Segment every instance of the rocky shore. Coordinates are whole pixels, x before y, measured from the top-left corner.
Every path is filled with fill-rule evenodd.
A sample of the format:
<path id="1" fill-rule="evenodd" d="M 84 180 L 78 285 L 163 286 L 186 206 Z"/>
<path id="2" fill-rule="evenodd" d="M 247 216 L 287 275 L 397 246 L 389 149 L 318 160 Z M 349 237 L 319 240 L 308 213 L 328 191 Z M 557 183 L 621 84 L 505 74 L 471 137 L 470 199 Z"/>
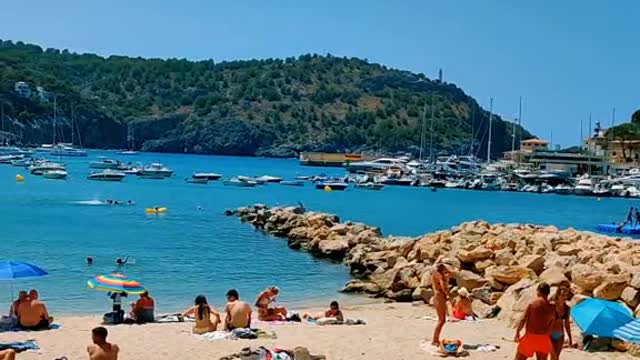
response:
<path id="1" fill-rule="evenodd" d="M 475 311 L 484 317 L 498 307 L 500 317 L 513 325 L 534 295 L 538 281 L 548 282 L 554 292 L 560 285 L 570 288 L 577 299 L 588 296 L 621 302 L 635 314 L 640 314 L 640 246 L 624 238 L 615 238 L 573 229 L 560 230 L 555 227 L 517 224 L 492 224 L 482 221 L 467 222 L 451 229 L 414 237 L 384 236 L 379 228 L 351 221 L 341 222 L 338 216 L 332 214 L 308 212 L 299 207 L 270 207 L 257 205 L 225 211 L 225 215 L 233 215 L 274 236 L 287 239 L 289 248 L 308 251 L 316 256 L 342 261 L 349 269 L 354 279 L 348 282 L 341 291 L 363 293 L 400 302 L 423 301 L 428 304 L 431 299 L 431 276 L 435 262 L 445 262 L 453 268 L 452 292 L 463 286 L 473 295 Z"/>

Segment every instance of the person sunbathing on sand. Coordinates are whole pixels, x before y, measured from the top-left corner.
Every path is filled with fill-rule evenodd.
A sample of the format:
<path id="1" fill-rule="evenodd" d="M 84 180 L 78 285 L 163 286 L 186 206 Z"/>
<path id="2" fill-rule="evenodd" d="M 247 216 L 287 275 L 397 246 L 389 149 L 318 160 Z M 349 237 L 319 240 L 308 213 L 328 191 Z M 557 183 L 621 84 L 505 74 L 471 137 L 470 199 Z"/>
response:
<path id="1" fill-rule="evenodd" d="M 220 322 L 220 317 L 217 311 L 207 303 L 205 296 L 199 294 L 194 301 L 195 305 L 184 311 L 182 317 L 191 316 L 195 318 L 195 324 L 193 328 L 193 334 L 201 334 L 216 331 L 217 327 Z"/>
<path id="2" fill-rule="evenodd" d="M 238 292 L 234 289 L 230 289 L 226 294 L 228 302 L 225 306 L 224 310 L 226 314 L 225 321 L 225 330 L 230 331 L 239 328 L 250 328 L 251 317 L 252 311 L 250 305 L 244 301 L 240 301 Z"/>
<path id="3" fill-rule="evenodd" d="M 118 345 L 107 342 L 107 338 L 108 332 L 106 328 L 102 327 L 97 327 L 92 330 L 92 338 L 93 344 L 87 346 L 87 351 L 89 355 L 89 360 L 117 360 L 118 358 L 119 349 Z"/>
<path id="4" fill-rule="evenodd" d="M 337 301 L 332 301 L 328 310 L 323 313 L 311 314 L 313 313 L 307 313 L 303 314 L 303 319 L 317 320 L 322 318 L 333 319 L 337 320 L 339 322 L 343 322 L 344 318 Z"/>
<path id="5" fill-rule="evenodd" d="M 469 291 L 463 287 L 458 290 L 458 297 L 454 300 L 452 308 L 452 318 L 455 320 L 464 320 L 468 317 L 476 318 L 477 317 L 473 311 L 472 307 L 472 303 L 469 297 Z"/>
<path id="6" fill-rule="evenodd" d="M 276 287 L 271 287 L 266 289 L 259 294 L 255 304 L 258 310 L 258 319 L 262 321 L 282 321 L 286 320 L 287 310 L 283 307 L 272 307 L 272 306 L 276 299 L 276 297 L 279 293 L 279 289 Z"/>
<path id="7" fill-rule="evenodd" d="M 38 294 L 36 290 L 30 290 L 28 301 L 21 302 L 18 308 L 18 322 L 21 328 L 28 330 L 47 330 L 53 319 L 49 315 L 46 307 L 44 303 L 38 300 Z"/>
<path id="8" fill-rule="evenodd" d="M 12 349 L 8 349 L 4 350 L 1 350 L 0 353 L 0 360 L 14 360 L 16 355 L 16 351 Z"/>

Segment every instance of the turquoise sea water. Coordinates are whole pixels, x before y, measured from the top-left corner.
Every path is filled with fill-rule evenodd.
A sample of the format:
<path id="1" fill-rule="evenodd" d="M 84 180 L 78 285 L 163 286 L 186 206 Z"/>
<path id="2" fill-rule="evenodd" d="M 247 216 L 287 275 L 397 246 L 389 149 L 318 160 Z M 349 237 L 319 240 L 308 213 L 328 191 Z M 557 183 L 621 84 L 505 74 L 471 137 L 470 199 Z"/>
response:
<path id="1" fill-rule="evenodd" d="M 289 250 L 285 241 L 267 236 L 240 222 L 234 217 L 225 217 L 222 210 L 259 202 L 271 205 L 303 203 L 308 209 L 335 213 L 345 220 L 356 220 L 381 227 L 385 234 L 416 235 L 453 226 L 463 221 L 482 219 L 493 222 L 523 222 L 589 229 L 597 223 L 622 219 L 629 206 L 640 205 L 638 200 L 585 198 L 553 195 L 455 190 L 430 191 L 423 188 L 388 187 L 378 192 L 352 189 L 344 192 L 320 192 L 308 184 L 300 188 L 270 184 L 254 188 L 225 187 L 220 181 L 204 185 L 188 184 L 183 181 L 194 172 L 216 172 L 228 177 L 236 175 L 270 175 L 292 178 L 297 175 L 342 175 L 341 169 L 301 167 L 296 160 L 165 154 L 143 154 L 127 156 L 104 152 L 91 152 L 89 158 L 77 159 L 64 158 L 70 175 L 66 181 L 50 180 L 30 175 L 22 169 L 0 164 L 0 259 L 29 261 L 40 265 L 51 274 L 46 278 L 13 283 L 16 289 L 38 288 L 53 313 L 99 313 L 108 310 L 109 302 L 105 294 L 88 288 L 85 283 L 90 277 L 115 270 L 114 258 L 129 255 L 136 262 L 121 269 L 151 290 L 160 312 L 177 310 L 189 305 L 197 294 L 204 293 L 214 305 L 223 303 L 225 291 L 236 287 L 242 296 L 253 301 L 257 291 L 274 283 L 282 289 L 281 300 L 286 303 L 315 302 L 337 297 L 336 290 L 349 279 L 348 272 L 342 265 L 315 259 L 306 253 Z M 176 175 L 166 180 L 150 180 L 128 177 L 120 183 L 90 181 L 85 178 L 89 172 L 88 162 L 99 156 L 144 163 L 159 161 L 176 171 Z M 134 200 L 137 206 L 80 205 L 75 202 L 102 199 Z M 163 216 L 146 216 L 144 207 L 165 206 L 169 212 Z M 9 304 L 9 284 L 0 282 L 0 304 Z M 93 256 L 97 261 L 92 267 L 85 264 L 85 256 Z M 23 183 L 14 182 L 18 172 L 26 177 Z"/>

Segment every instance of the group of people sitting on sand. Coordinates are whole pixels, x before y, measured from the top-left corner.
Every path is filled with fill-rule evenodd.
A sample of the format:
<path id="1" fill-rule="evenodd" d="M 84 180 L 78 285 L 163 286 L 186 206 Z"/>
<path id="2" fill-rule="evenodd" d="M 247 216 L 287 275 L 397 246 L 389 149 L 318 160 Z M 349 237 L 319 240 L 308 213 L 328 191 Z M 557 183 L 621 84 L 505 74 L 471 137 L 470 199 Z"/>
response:
<path id="1" fill-rule="evenodd" d="M 44 330 L 48 329 L 54 319 L 49 316 L 46 305 L 38 299 L 39 295 L 34 288 L 30 292 L 22 291 L 19 292 L 18 297 L 11 305 L 10 312 L 11 317 L 15 318 L 17 326 L 22 329 L 29 330 Z"/>
<path id="2" fill-rule="evenodd" d="M 549 301 L 550 287 L 547 283 L 539 283 L 537 290 L 537 297 L 526 309 L 523 317 L 517 328 L 514 340 L 518 345 L 515 360 L 525 360 L 534 356 L 539 360 L 544 360 L 551 356 L 551 360 L 558 360 L 565 343 L 565 333 L 568 339 L 568 346 L 573 347 L 573 341 L 570 326 L 570 307 L 566 304 L 572 295 L 569 289 L 562 287 L 558 288 L 553 302 Z M 441 343 L 440 334 L 446 322 L 450 292 L 448 288 L 452 270 L 448 264 L 439 263 L 432 276 L 433 304 L 437 313 L 438 320 L 434 329 L 432 340 L 432 345 L 440 347 Z M 463 288 L 458 291 L 458 296 L 453 303 L 452 318 L 460 320 L 475 317 L 471 305 L 468 292 Z M 524 336 L 520 336 L 523 329 L 525 330 Z"/>
<path id="3" fill-rule="evenodd" d="M 185 310 L 182 314 L 183 317 L 193 317 L 195 320 L 193 331 L 196 335 L 211 332 L 218 330 L 219 325 L 222 324 L 222 330 L 229 331 L 236 329 L 251 328 L 251 320 L 253 311 L 250 305 L 246 302 L 241 300 L 237 290 L 231 289 L 226 294 L 227 302 L 224 308 L 224 321 L 220 315 L 207 301 L 205 295 L 199 295 L 195 298 L 194 305 Z M 266 322 L 279 321 L 301 321 L 301 319 L 295 315 L 289 316 L 286 308 L 275 305 L 276 297 L 279 293 L 278 287 L 269 287 L 259 294 L 255 303 L 258 315 L 258 320 Z M 318 314 L 304 314 L 303 319 L 335 318 L 338 321 L 343 321 L 344 319 L 338 303 L 334 300 L 330 305 L 330 309 L 325 312 Z"/>
<path id="4" fill-rule="evenodd" d="M 130 304 L 130 311 L 126 314 L 122 307 L 122 299 L 128 296 L 126 292 L 110 292 L 106 295 L 113 301 L 112 312 L 105 314 L 104 319 L 106 323 L 114 324 L 127 323 L 143 323 L 154 322 L 155 317 L 154 313 L 155 303 L 149 294 L 146 290 L 140 294 L 138 300 Z"/>

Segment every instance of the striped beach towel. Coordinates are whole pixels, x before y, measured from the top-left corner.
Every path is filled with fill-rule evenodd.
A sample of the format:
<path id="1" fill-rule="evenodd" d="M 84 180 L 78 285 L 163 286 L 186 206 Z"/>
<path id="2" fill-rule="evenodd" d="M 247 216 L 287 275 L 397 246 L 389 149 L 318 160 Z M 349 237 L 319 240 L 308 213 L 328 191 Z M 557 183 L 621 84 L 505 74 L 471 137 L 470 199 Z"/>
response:
<path id="1" fill-rule="evenodd" d="M 618 328 L 613 331 L 613 336 L 621 340 L 633 343 L 640 343 L 640 321 L 634 320 Z"/>

